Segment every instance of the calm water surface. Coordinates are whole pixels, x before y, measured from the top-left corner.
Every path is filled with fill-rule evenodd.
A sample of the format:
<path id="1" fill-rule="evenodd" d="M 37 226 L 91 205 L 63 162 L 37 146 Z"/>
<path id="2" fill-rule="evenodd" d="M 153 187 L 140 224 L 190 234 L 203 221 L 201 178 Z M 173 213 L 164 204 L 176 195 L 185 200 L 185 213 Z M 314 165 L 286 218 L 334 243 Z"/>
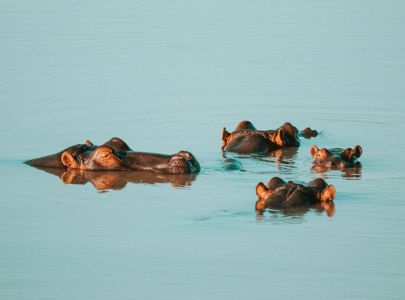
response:
<path id="1" fill-rule="evenodd" d="M 405 130 L 405 6 L 402 1 L 154 1 L 0 1 L 0 249 L 0 299 L 254 299 L 271 297 L 281 299 L 403 299 L 405 295 L 405 220 L 403 134 Z M 151 181 L 155 184 L 133 180 L 122 189 L 101 192 L 92 184 L 64 184 L 60 178 L 22 164 L 23 160 L 55 152 L 90 138 L 98 145 L 113 136 L 121 136 L 136 150 L 169 153 L 184 149 L 192 151 L 202 164 L 201 174 L 186 183 Z M 334 217 L 312 210 L 294 217 L 272 212 L 257 217 L 254 209 L 256 184 L 273 176 L 305 182 L 320 176 L 337 187 Z M 261 129 L 275 128 L 287 120 L 302 128 L 309 126 L 323 131 L 315 140 L 304 140 L 298 151 L 264 159 L 232 157 L 226 161 L 220 153 L 222 126 L 232 130 L 237 122 L 247 118 Z M 309 148 L 314 144 L 327 147 L 363 147 L 362 170 L 352 173 L 333 171 L 320 174 L 313 172 Z M 96 182 L 106 183 L 106 174 Z"/>

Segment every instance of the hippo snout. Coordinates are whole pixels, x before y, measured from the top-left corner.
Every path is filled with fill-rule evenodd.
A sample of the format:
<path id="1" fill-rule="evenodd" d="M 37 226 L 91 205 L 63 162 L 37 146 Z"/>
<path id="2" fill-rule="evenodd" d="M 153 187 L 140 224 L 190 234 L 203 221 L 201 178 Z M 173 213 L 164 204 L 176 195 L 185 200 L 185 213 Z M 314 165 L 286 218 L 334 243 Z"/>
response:
<path id="1" fill-rule="evenodd" d="M 200 170 L 200 166 L 198 162 L 192 153 L 185 151 L 181 150 L 183 151 L 179 151 L 174 157 L 175 160 L 182 160 L 183 162 L 184 163 L 180 164 L 184 166 L 184 168 L 189 169 L 185 172 L 190 173 L 198 173 Z"/>

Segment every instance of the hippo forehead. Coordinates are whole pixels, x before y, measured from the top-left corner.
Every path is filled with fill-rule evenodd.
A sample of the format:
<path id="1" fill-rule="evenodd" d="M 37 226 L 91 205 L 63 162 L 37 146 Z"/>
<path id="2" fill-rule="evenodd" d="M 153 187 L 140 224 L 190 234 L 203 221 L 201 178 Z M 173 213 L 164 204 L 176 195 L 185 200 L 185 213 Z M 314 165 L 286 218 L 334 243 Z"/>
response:
<path id="1" fill-rule="evenodd" d="M 342 149 L 340 148 L 336 148 L 328 150 L 323 148 L 320 151 L 324 150 L 325 151 L 321 154 L 329 158 L 334 162 L 339 162 L 343 160 L 347 162 L 352 162 L 356 160 L 358 158 L 354 155 L 355 151 L 351 148 Z"/>
<path id="2" fill-rule="evenodd" d="M 112 148 L 104 145 L 98 146 L 92 145 L 90 146 L 86 144 L 79 144 L 70 147 L 63 151 L 66 151 L 70 153 L 74 158 L 80 161 L 84 161 L 93 159 L 93 154 L 97 151 L 95 150 L 105 147 L 111 148 L 112 154 L 118 158 L 120 158 L 124 157 L 127 153 L 126 151 L 116 151 Z"/>
<path id="3" fill-rule="evenodd" d="M 69 152 L 74 158 L 78 157 L 82 156 L 82 155 L 95 150 L 98 147 L 96 146 L 90 146 L 86 144 L 77 144 L 66 149 L 63 151 Z"/>

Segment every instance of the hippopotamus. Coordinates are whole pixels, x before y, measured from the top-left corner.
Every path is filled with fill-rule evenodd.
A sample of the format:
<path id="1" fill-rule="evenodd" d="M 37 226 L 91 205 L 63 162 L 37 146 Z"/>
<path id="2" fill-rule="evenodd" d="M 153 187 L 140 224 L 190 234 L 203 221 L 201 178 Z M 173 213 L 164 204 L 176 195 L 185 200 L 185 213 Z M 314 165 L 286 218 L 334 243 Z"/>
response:
<path id="1" fill-rule="evenodd" d="M 272 177 L 266 185 L 261 182 L 256 185 L 256 193 L 259 198 L 256 202 L 256 211 L 261 212 L 266 208 L 278 210 L 282 210 L 287 212 L 292 209 L 297 209 L 317 207 L 321 206 L 323 208 L 328 211 L 328 215 L 333 215 L 334 205 L 330 202 L 336 197 L 336 188 L 332 185 L 328 185 L 321 177 L 311 181 L 307 185 L 295 183 L 291 181 L 287 182 L 278 177 Z"/>
<path id="2" fill-rule="evenodd" d="M 180 151 L 176 154 L 170 155 L 151 153 L 133 151 L 122 139 L 114 137 L 100 146 L 96 146 L 92 142 L 87 140 L 84 144 L 74 145 L 54 154 L 26 161 L 25 163 L 35 167 L 85 170 L 94 171 L 123 171 L 127 170 L 148 171 L 166 174 L 187 174 L 198 173 L 200 170 L 200 165 L 194 156 L 189 151 Z"/>
<path id="3" fill-rule="evenodd" d="M 363 151 L 361 146 L 357 145 L 353 148 L 345 148 L 347 149 L 339 148 L 335 148 L 329 149 L 323 148 L 319 149 L 315 144 L 310 150 L 311 155 L 314 159 L 314 166 L 318 166 L 322 168 L 331 169 L 338 169 L 343 170 L 346 168 L 361 168 L 361 164 L 356 160 L 361 156 Z"/>
<path id="4" fill-rule="evenodd" d="M 308 127 L 301 131 L 300 131 L 290 123 L 286 122 L 281 126 L 274 130 L 257 130 L 255 126 L 249 121 L 241 121 L 236 127 L 234 131 L 230 134 L 224 127 L 222 133 L 222 139 L 223 143 L 222 148 L 222 152 L 235 152 L 241 154 L 255 154 L 262 155 L 277 149 L 289 147 L 299 147 L 300 143 L 299 137 L 309 138 L 318 136 L 318 132 Z"/>

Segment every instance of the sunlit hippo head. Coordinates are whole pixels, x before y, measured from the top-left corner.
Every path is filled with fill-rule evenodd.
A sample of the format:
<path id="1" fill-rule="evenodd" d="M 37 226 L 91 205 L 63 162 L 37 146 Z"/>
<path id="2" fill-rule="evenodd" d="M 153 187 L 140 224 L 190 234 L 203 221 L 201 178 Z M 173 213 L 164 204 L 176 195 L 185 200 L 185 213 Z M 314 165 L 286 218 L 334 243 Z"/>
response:
<path id="1" fill-rule="evenodd" d="M 194 156 L 189 151 L 181 151 L 173 155 L 169 155 L 132 151 L 127 144 L 118 138 L 114 138 L 100 146 L 95 146 L 92 142 L 88 141 L 84 144 L 75 145 L 55 154 L 27 161 L 27 164 L 37 167 L 60 168 L 75 170 L 106 171 L 133 170 L 150 171 L 158 173 L 175 174 L 185 174 L 196 173 L 200 171 L 200 165 Z"/>
<path id="2" fill-rule="evenodd" d="M 319 149 L 315 144 L 310 150 L 311 155 L 314 159 L 314 164 L 316 165 L 328 167 L 332 169 L 338 169 L 351 168 L 355 167 L 360 164 L 357 160 L 362 154 L 363 151 L 361 146 L 357 145 L 353 148 L 345 148 L 347 149 L 339 148 L 334 148 L 330 149 L 322 148 Z"/>
<path id="3" fill-rule="evenodd" d="M 228 152 L 234 152 L 242 154 L 258 154 L 262 155 L 274 150 L 291 147 L 299 147 L 300 143 L 299 136 L 302 136 L 306 138 L 314 137 L 318 134 L 316 130 L 313 130 L 307 127 L 301 132 L 289 122 L 285 122 L 282 126 L 274 130 L 257 130 L 255 126 L 249 121 L 240 121 L 234 131 L 230 133 L 224 127 L 222 133 L 222 142 L 223 140 L 222 150 Z"/>
<path id="4" fill-rule="evenodd" d="M 271 209 L 282 210 L 288 209 L 294 207 L 310 207 L 319 204 L 327 211 L 328 215 L 333 215 L 333 211 L 330 210 L 335 207 L 329 203 L 336 197 L 336 188 L 332 185 L 328 185 L 323 179 L 318 178 L 305 185 L 296 183 L 289 181 L 287 182 L 278 177 L 274 177 L 266 184 L 259 182 L 256 187 L 256 192 L 258 199 L 256 202 L 256 210 L 260 212 L 267 208 Z"/>

